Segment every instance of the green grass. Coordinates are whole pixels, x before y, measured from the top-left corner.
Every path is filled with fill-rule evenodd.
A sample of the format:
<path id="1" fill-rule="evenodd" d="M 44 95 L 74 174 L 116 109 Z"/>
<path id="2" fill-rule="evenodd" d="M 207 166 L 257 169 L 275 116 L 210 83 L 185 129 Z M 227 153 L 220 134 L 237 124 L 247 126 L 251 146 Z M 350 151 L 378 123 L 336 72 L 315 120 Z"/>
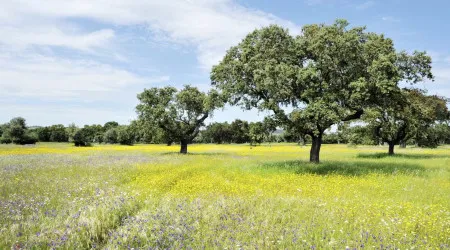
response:
<path id="1" fill-rule="evenodd" d="M 426 149 L 413 148 L 399 149 L 396 156 L 386 155 L 387 148 L 363 146 L 352 148 L 342 145 L 324 145 L 321 156 L 322 164 L 307 163 L 309 148 L 290 144 L 280 144 L 251 147 L 247 145 L 191 145 L 189 155 L 178 155 L 179 146 L 146 145 L 128 146 L 96 146 L 89 148 L 75 148 L 68 144 L 40 144 L 35 147 L 0 146 L 0 249 L 15 248 L 39 249 L 56 248 L 66 249 L 103 248 L 108 249 L 139 248 L 276 249 L 343 249 L 347 248 L 408 249 L 450 249 L 450 148 Z"/>

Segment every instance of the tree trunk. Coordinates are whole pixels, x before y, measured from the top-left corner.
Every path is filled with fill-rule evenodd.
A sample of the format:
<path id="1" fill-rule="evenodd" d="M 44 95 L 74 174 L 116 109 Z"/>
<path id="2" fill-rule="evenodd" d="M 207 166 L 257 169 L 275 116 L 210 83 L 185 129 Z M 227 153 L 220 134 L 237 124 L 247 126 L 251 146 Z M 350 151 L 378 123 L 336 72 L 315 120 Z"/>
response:
<path id="1" fill-rule="evenodd" d="M 389 147 L 389 155 L 394 155 L 394 148 L 395 144 L 392 142 L 390 142 L 388 143 Z"/>
<path id="2" fill-rule="evenodd" d="M 171 146 L 173 142 L 172 141 L 168 141 L 167 144 L 167 146 Z"/>
<path id="3" fill-rule="evenodd" d="M 310 162 L 315 163 L 319 163 L 320 155 L 320 150 L 322 142 L 322 133 L 317 136 L 312 136 L 312 144 L 310 152 Z"/>
<path id="4" fill-rule="evenodd" d="M 406 148 L 406 141 L 402 140 L 400 143 L 400 148 Z"/>
<path id="5" fill-rule="evenodd" d="M 187 154 L 188 141 L 186 140 L 181 140 L 180 145 L 181 143 L 180 154 Z"/>

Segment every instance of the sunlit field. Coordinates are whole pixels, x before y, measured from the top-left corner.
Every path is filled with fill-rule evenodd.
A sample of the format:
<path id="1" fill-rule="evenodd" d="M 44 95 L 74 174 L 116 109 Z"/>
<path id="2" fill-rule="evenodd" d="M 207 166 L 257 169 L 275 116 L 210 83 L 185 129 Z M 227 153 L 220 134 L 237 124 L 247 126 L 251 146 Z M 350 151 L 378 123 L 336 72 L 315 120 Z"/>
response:
<path id="1" fill-rule="evenodd" d="M 450 249 L 450 148 L 426 149 L 413 148 L 396 149 L 397 156 L 390 157 L 385 154 L 387 148 L 366 146 L 350 147 L 346 145 L 324 145 L 321 154 L 321 165 L 307 164 L 309 148 L 291 144 L 278 144 L 253 147 L 246 145 L 190 145 L 188 155 L 178 155 L 179 145 L 96 146 L 88 148 L 76 148 L 68 144 L 39 144 L 35 146 L 0 146 L 0 249 L 21 248 L 53 248 L 71 249 L 93 248 L 116 249 L 128 248 L 163 249 L 170 248 L 205 249 L 363 249 Z"/>

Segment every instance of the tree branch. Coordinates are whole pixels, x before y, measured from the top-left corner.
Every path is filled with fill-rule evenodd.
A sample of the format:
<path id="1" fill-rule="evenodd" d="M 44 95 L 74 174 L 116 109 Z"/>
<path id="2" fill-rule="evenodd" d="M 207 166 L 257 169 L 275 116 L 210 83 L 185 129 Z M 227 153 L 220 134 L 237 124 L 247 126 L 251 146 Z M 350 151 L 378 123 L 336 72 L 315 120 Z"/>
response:
<path id="1" fill-rule="evenodd" d="M 350 121 L 355 119 L 359 119 L 364 113 L 365 112 L 361 109 L 359 110 L 358 110 L 353 114 L 349 115 L 341 120 L 342 121 Z"/>

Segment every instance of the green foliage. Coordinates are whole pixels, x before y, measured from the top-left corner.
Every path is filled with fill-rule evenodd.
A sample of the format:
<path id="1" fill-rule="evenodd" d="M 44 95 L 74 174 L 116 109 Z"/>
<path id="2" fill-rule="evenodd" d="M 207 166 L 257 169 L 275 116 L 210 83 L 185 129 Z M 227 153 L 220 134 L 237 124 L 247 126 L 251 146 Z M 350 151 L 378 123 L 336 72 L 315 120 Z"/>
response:
<path id="1" fill-rule="evenodd" d="M 230 129 L 232 132 L 231 139 L 233 143 L 246 143 L 250 141 L 249 134 L 249 122 L 237 119 L 230 124 Z"/>
<path id="2" fill-rule="evenodd" d="M 8 144 L 12 143 L 12 141 L 9 137 L 5 137 L 4 136 L 0 137 L 0 144 Z"/>
<path id="3" fill-rule="evenodd" d="M 94 139 L 93 136 L 92 132 L 89 129 L 89 127 L 85 127 L 76 131 L 73 138 L 74 145 L 78 147 L 84 147 L 91 146 Z"/>
<path id="4" fill-rule="evenodd" d="M 265 138 L 268 134 L 266 129 L 265 128 L 263 123 L 261 122 L 253 122 L 249 124 L 249 133 L 250 141 L 251 145 L 260 144 L 263 142 Z"/>
<path id="5" fill-rule="evenodd" d="M 406 141 L 412 138 L 421 146 L 434 147 L 438 145 L 439 141 L 432 128 L 435 126 L 437 121 L 443 121 L 448 119 L 448 111 L 445 99 L 437 96 L 427 96 L 421 90 L 413 89 L 403 89 L 399 94 L 396 100 L 392 100 L 388 105 L 380 105 L 368 110 L 364 116 L 364 119 L 369 125 L 374 132 L 375 138 L 391 145 L 395 145 L 403 141 Z"/>
<path id="6" fill-rule="evenodd" d="M 39 127 L 35 129 L 34 130 L 38 136 L 38 140 L 41 142 L 50 142 L 50 132 L 49 127 Z"/>
<path id="7" fill-rule="evenodd" d="M 294 39 L 287 30 L 274 25 L 251 32 L 239 45 L 230 48 L 220 64 L 214 66 L 211 75 L 212 83 L 233 105 L 240 105 L 248 109 L 255 107 L 261 110 L 272 110 L 280 125 L 294 128 L 298 133 L 307 134 L 314 138 L 311 153 L 311 160 L 317 162 L 323 133 L 329 127 L 342 121 L 348 121 L 360 118 L 365 108 L 370 107 L 390 98 L 400 91 L 398 83 L 403 80 L 413 83 L 431 75 L 429 59 L 424 53 L 416 52 L 412 57 L 403 52 L 398 56 L 391 40 L 380 34 L 366 32 L 364 27 L 348 28 L 348 21 L 338 20 L 332 25 L 307 25 L 303 27 L 302 34 Z M 283 108 L 289 106 L 295 109 L 287 115 Z"/>
<path id="8" fill-rule="evenodd" d="M 10 120 L 10 122 L 4 125 L 2 131 L 3 129 L 1 140 L 0 138 L 0 143 L 7 144 L 11 143 L 24 145 L 27 144 L 34 144 L 37 142 L 37 138 L 36 134 L 29 131 L 26 125 L 26 120 L 21 117 L 17 117 Z"/>
<path id="9" fill-rule="evenodd" d="M 69 142 L 73 142 L 73 140 L 74 136 L 78 129 L 78 127 L 73 123 L 72 123 L 68 125 L 66 129 L 67 137 L 68 135 L 68 140 Z"/>
<path id="10" fill-rule="evenodd" d="M 98 124 L 94 124 L 92 125 L 85 125 L 84 128 L 84 132 L 86 135 L 91 141 L 91 142 L 102 143 L 103 141 L 103 132 L 104 134 L 103 126 Z"/>
<path id="11" fill-rule="evenodd" d="M 165 143 L 170 144 L 175 140 L 169 136 L 166 132 L 154 123 L 147 123 L 141 119 L 133 120 L 130 124 L 130 128 L 133 132 L 135 136 L 135 141 L 137 142 L 150 144 L 151 143 L 158 144 Z"/>
<path id="12" fill-rule="evenodd" d="M 118 136 L 117 129 L 115 128 L 111 128 L 105 132 L 104 138 L 103 140 L 105 143 L 112 144 L 118 143 Z"/>
<path id="13" fill-rule="evenodd" d="M 56 125 L 54 125 L 50 127 L 50 141 L 55 142 L 68 142 L 69 136 L 68 136 L 65 128 L 64 125 L 60 124 Z"/>
<path id="14" fill-rule="evenodd" d="M 112 121 L 108 121 L 110 122 L 106 122 L 103 127 L 104 132 L 105 131 L 108 131 L 109 129 L 118 127 L 119 126 L 118 122 Z"/>
<path id="15" fill-rule="evenodd" d="M 201 133 L 202 137 L 202 141 L 208 143 L 215 143 L 219 144 L 226 143 L 231 143 L 233 138 L 232 139 L 233 132 L 231 129 L 230 125 L 226 122 L 222 123 L 216 122 L 207 126 L 205 130 Z"/>
<path id="16" fill-rule="evenodd" d="M 414 139 L 417 145 L 417 146 L 427 148 L 435 148 L 440 145 L 443 144 L 450 144 L 450 127 L 448 123 L 450 120 L 446 120 L 431 124 L 430 126 L 421 131 L 420 131 L 419 135 L 421 135 Z"/>
<path id="17" fill-rule="evenodd" d="M 117 130 L 117 142 L 123 145 L 133 145 L 135 141 L 135 135 L 133 130 L 132 127 L 128 126 L 120 126 L 116 128 Z"/>
<path id="18" fill-rule="evenodd" d="M 186 145 L 191 142 L 199 134 L 201 126 L 204 126 L 204 122 L 212 113 L 214 109 L 222 105 L 221 99 L 214 90 L 207 94 L 200 91 L 196 88 L 188 85 L 180 90 L 170 87 L 145 89 L 138 97 L 140 103 L 136 108 L 137 112 L 142 123 L 149 127 L 158 127 L 163 130 L 170 141 L 180 141 L 182 145 Z"/>
<path id="19" fill-rule="evenodd" d="M 375 136 L 373 131 L 371 127 L 366 125 L 355 125 L 357 126 L 352 126 L 344 129 L 342 132 L 350 145 L 376 145 L 380 144 L 380 143 L 379 139 Z"/>

